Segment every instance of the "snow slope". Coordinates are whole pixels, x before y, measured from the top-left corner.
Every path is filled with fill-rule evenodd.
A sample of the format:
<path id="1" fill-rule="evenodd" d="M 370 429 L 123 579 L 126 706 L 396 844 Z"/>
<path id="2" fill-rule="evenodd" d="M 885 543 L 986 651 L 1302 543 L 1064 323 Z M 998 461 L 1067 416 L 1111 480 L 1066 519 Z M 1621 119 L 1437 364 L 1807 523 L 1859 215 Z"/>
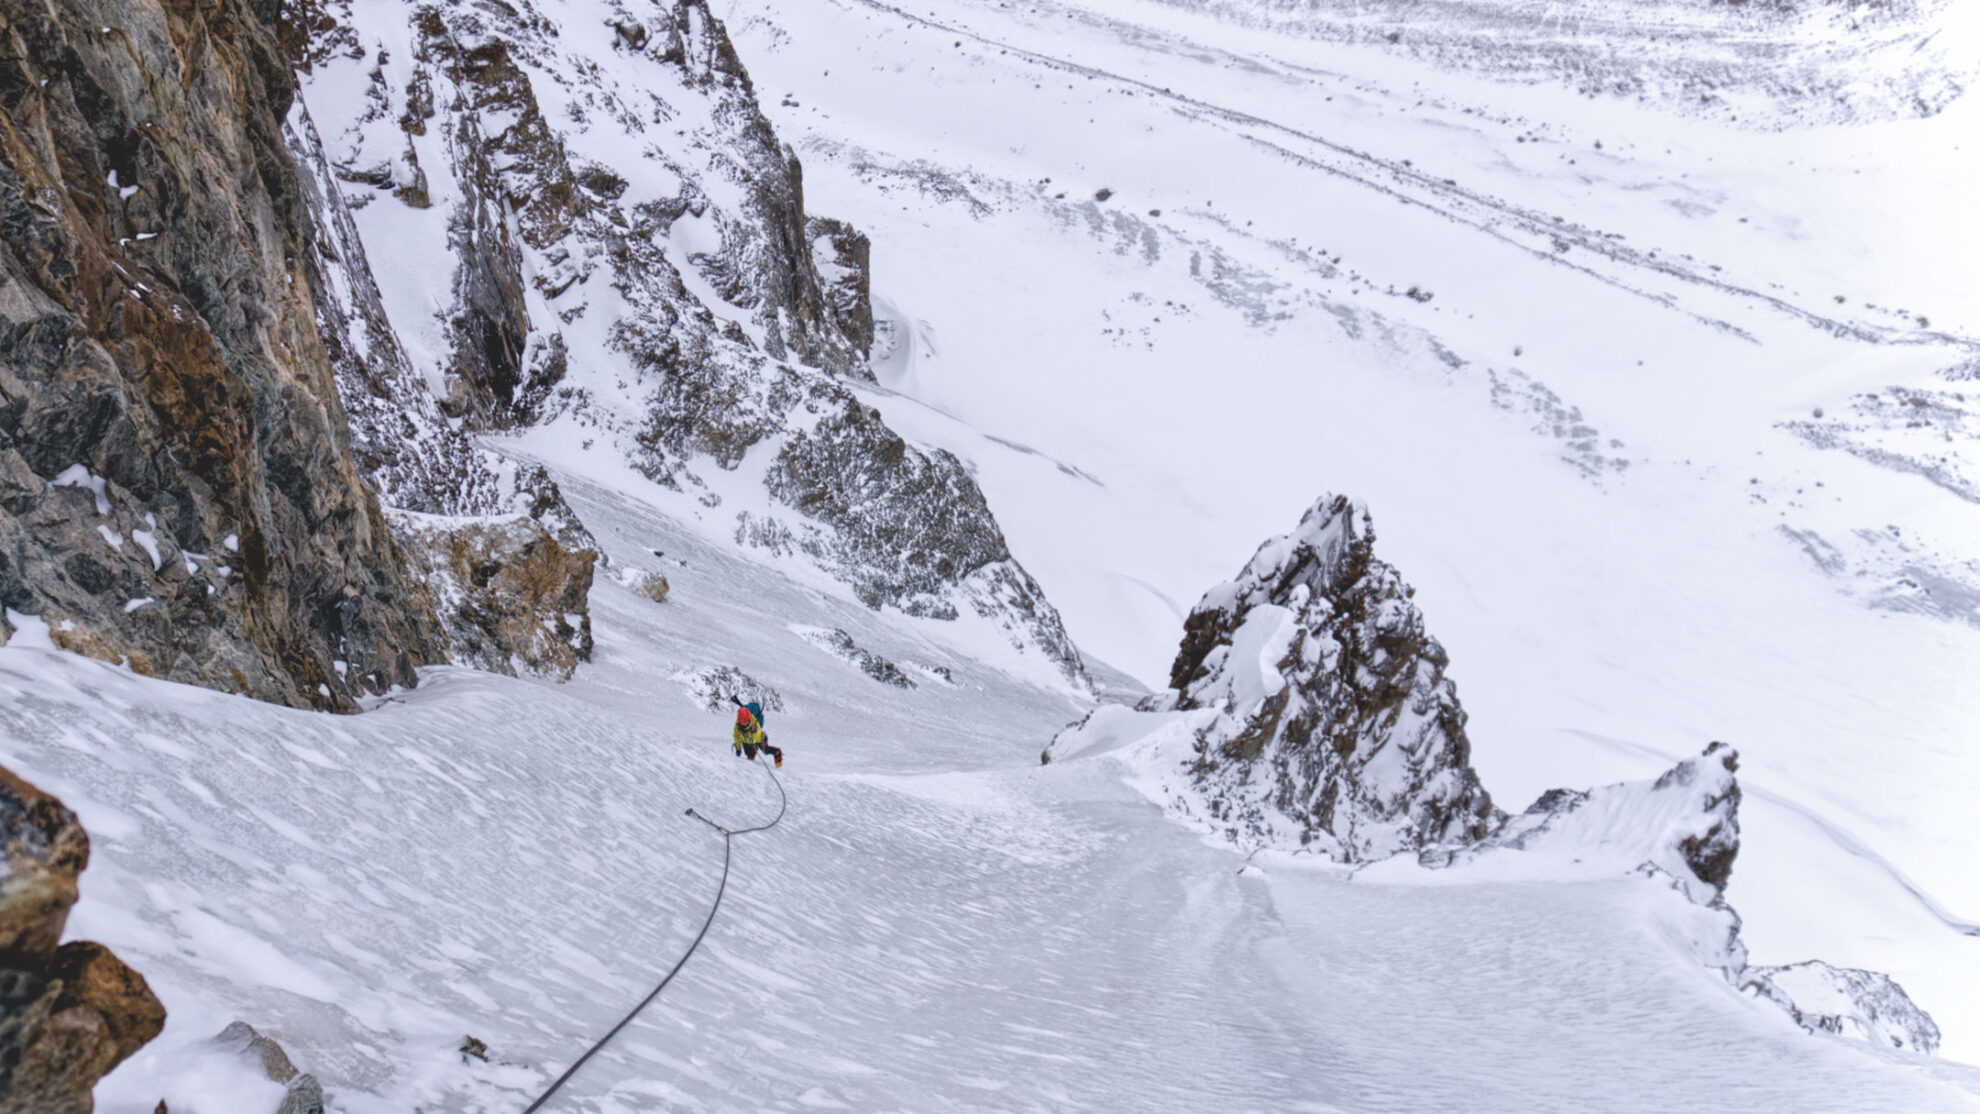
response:
<path id="1" fill-rule="evenodd" d="M 245 1072 L 201 1043 L 237 1016 L 274 1036 L 327 1086 L 332 1111 L 515 1111 L 643 992 L 700 927 L 720 863 L 718 842 L 684 807 L 737 823 L 766 817 L 776 798 L 764 774 L 727 756 L 725 723 L 667 677 L 719 663 L 774 681 L 788 709 L 768 724 L 786 753 L 791 812 L 775 831 L 738 840 L 729 898 L 707 942 L 657 1004 L 558 1098 L 557 1110 L 1513 1110 L 1980 1110 L 1980 1074 L 1956 1064 L 1799 1032 L 1776 1008 L 1740 998 L 1685 949 L 1681 896 L 1641 879 L 1463 885 L 1352 881 L 1313 856 L 1260 855 L 1249 865 L 1170 820 L 1123 784 L 1110 758 L 1036 766 L 1037 739 L 1077 711 L 1060 691 L 996 672 L 856 603 L 706 546 L 625 491 L 559 478 L 614 560 L 666 564 L 674 589 L 663 606 L 602 582 L 594 605 L 599 661 L 565 686 L 444 668 L 360 718 L 313 716 L 149 680 L 71 655 L 16 646 L 0 649 L 6 761 L 77 808 L 96 843 L 71 933 L 105 941 L 146 973 L 173 1014 L 167 1033 L 98 1088 L 105 1113 L 247 1110 Z M 789 620 L 845 630 L 873 652 L 952 669 L 955 687 L 881 685 L 790 631 Z M 495 1064 L 464 1063 L 454 1050 L 465 1033 L 489 1042 Z"/>
<path id="2" fill-rule="evenodd" d="M 1979 877 L 1969 803 L 1980 786 L 1980 567 L 1973 439 L 1980 234 L 1964 196 L 1980 165 L 1971 97 L 1836 116 L 1822 89 L 1870 90 L 1899 71 L 1883 49 L 1823 48 L 1825 13 L 1769 25 L 1759 9 L 1693 8 L 1683 36 L 1642 5 L 1575 29 L 1523 19 L 1531 5 L 1483 3 L 1355 9 L 1409 39 L 1468 43 L 1461 56 L 1316 28 L 1346 8 L 1225 3 L 735 0 L 726 13 L 786 136 L 799 137 L 811 197 L 873 235 L 876 303 L 893 307 L 896 348 L 872 400 L 894 426 L 970 460 L 1021 561 L 1042 581 L 1082 648 L 1155 684 L 1165 676 L 1185 607 L 1327 489 L 1366 498 L 1452 667 L 1484 784 L 1514 810 L 1546 788 L 1650 777 L 1715 737 L 1737 745 L 1752 800 L 1730 893 L 1759 963 L 1820 957 L 1894 973 L 1946 1028 L 1946 1055 L 1980 1059 Z M 1893 6 L 1877 31 L 1938 77 L 1969 86 L 1976 22 L 1969 5 Z M 1723 69 L 1684 45 L 1707 31 L 1757 51 L 1768 35 L 1819 80 L 1797 89 Z M 1724 95 L 1692 112 L 1676 95 L 1591 94 L 1561 75 L 1608 43 L 1603 61 L 1666 93 L 1704 76 Z M 1569 44 L 1563 69 L 1530 68 L 1554 37 Z"/>

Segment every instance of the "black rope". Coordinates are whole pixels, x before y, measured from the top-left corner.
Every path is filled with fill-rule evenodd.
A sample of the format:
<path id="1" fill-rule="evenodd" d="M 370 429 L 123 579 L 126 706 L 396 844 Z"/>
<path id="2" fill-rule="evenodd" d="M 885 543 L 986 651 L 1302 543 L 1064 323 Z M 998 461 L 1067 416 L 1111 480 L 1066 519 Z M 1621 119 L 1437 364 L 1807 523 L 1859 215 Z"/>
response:
<path id="1" fill-rule="evenodd" d="M 718 891 L 707 918 L 688 949 L 647 996 L 576 1061 L 540 1096 L 522 1114 L 532 1114 L 542 1108 L 564 1083 L 573 1077 L 595 1053 L 601 1050 L 664 990 L 698 948 L 711 927 L 723 900 L 731 864 L 731 841 L 735 836 L 765 831 L 775 827 L 784 816 L 787 806 L 787 795 L 767 762 L 763 767 L 780 793 L 780 804 L 776 817 L 764 825 L 732 831 L 703 816 L 691 807 L 686 810 L 687 814 L 708 824 L 724 836 L 724 862 Z"/>

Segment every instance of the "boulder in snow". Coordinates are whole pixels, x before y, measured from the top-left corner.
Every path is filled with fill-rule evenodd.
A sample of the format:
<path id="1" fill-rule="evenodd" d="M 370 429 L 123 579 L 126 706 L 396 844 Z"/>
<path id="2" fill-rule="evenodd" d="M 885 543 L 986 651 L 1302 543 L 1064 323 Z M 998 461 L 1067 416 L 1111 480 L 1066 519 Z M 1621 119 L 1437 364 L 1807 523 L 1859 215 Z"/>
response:
<path id="1" fill-rule="evenodd" d="M 313 1075 L 299 1071 L 280 1044 L 257 1031 L 245 1022 L 234 1021 L 213 1039 L 215 1044 L 253 1063 L 272 1082 L 283 1084 L 286 1090 L 279 1106 L 268 1114 L 324 1114 L 324 1097 L 322 1087 Z"/>
<path id="2" fill-rule="evenodd" d="M 0 1114 L 89 1114 L 95 1082 L 161 1032 L 166 1012 L 142 977 L 100 944 L 80 940 L 58 945 L 70 909 L 77 897 L 77 878 L 89 860 L 89 841 L 76 816 L 59 801 L 0 767 Z"/>

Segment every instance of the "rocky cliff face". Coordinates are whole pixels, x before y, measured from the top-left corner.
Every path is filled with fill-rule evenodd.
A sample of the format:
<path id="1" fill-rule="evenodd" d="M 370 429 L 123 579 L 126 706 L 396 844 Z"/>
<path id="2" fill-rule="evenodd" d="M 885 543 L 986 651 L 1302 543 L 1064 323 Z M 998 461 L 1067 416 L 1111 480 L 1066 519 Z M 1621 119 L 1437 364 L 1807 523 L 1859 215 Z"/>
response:
<path id="1" fill-rule="evenodd" d="M 389 403 L 347 399 L 359 448 L 380 444 L 388 502 L 441 514 L 484 509 L 419 504 L 426 474 L 457 475 L 459 452 L 402 453 L 405 399 L 426 396 L 417 426 L 506 432 L 531 445 L 621 456 L 680 498 L 683 514 L 733 516 L 738 543 L 803 555 L 845 580 L 866 603 L 943 619 L 970 610 L 1006 627 L 1014 643 L 1083 678 L 1077 654 L 1036 584 L 1013 560 L 979 491 L 955 458 L 905 443 L 858 399 L 873 335 L 866 239 L 850 226 L 806 213 L 800 164 L 762 116 L 750 79 L 721 25 L 702 0 L 677 0 L 637 11 L 614 0 L 541 0 L 505 5 L 383 3 L 361 7 L 321 0 L 290 9 L 290 47 L 302 67 L 313 126 L 295 139 L 332 208 L 343 207 L 402 345 L 378 345 L 363 280 L 341 301 L 370 371 L 346 378 Z"/>
<path id="2" fill-rule="evenodd" d="M 1444 672 L 1447 661 L 1395 569 L 1373 556 L 1373 527 L 1365 506 L 1345 497 L 1327 496 L 1310 508 L 1295 531 L 1265 543 L 1236 578 L 1209 591 L 1191 612 L 1171 677 L 1174 710 L 1200 712 L 1191 776 L 1213 820 L 1255 838 L 1291 837 L 1348 862 L 1374 859 L 1436 843 L 1464 842 L 1484 836 L 1498 816 L 1470 767 L 1464 713 Z"/>
<path id="3" fill-rule="evenodd" d="M 237 0 L 31 3 L 3 0 L 0 48 L 0 603 L 46 620 L 57 644 L 149 673 L 307 707 L 352 709 L 360 693 L 413 682 L 413 667 L 439 656 L 435 618 L 410 604 L 400 555 L 356 459 L 319 315 L 312 261 L 321 234 L 282 132 L 296 92 L 271 21 L 276 5 Z"/>
<path id="4" fill-rule="evenodd" d="M 89 861 L 89 841 L 74 814 L 57 801 L 0 767 L 0 1114 L 90 1114 L 94 1083 L 162 1031 L 166 1013 L 143 979 L 99 944 L 79 940 L 57 946 L 77 894 L 77 878 Z"/>

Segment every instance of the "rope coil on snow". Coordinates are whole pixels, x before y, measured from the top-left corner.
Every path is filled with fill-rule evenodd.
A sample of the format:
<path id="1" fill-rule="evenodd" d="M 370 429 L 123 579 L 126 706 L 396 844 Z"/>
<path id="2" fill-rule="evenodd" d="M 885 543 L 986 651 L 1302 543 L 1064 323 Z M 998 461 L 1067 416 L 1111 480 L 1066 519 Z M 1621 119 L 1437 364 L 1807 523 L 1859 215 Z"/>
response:
<path id="1" fill-rule="evenodd" d="M 545 1092 L 526 1108 L 523 1114 L 532 1114 L 542 1108 L 564 1083 L 573 1077 L 595 1053 L 601 1050 L 642 1011 L 658 997 L 696 951 L 709 931 L 722 903 L 731 866 L 731 842 L 735 836 L 766 831 L 776 826 L 784 816 L 787 806 L 787 796 L 770 766 L 766 763 L 763 767 L 780 793 L 780 805 L 776 815 L 769 823 L 734 831 L 716 823 L 689 807 L 686 814 L 700 820 L 721 833 L 724 839 L 724 858 L 721 878 L 716 897 L 707 917 L 688 949 L 646 997 L 555 1080 Z"/>

